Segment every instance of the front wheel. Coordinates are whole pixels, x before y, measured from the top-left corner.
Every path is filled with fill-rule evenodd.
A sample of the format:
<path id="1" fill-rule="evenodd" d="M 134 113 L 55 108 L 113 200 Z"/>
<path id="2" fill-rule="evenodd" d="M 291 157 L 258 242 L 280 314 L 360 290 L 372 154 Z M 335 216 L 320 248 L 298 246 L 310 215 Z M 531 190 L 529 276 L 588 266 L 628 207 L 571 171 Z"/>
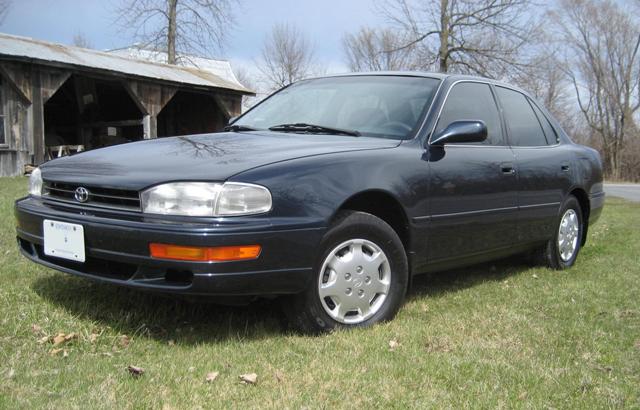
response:
<path id="1" fill-rule="evenodd" d="M 548 242 L 542 250 L 542 255 L 544 263 L 548 266 L 554 269 L 565 269 L 573 266 L 581 247 L 582 238 L 584 227 L 583 222 L 582 210 L 578 201 L 575 197 L 570 196 L 563 204 L 557 224 L 554 235 Z"/>
<path id="2" fill-rule="evenodd" d="M 406 292 L 408 280 L 408 267 L 406 254 L 400 238 L 390 226 L 379 218 L 367 213 L 351 211 L 343 211 L 337 218 L 325 235 L 320 246 L 313 278 L 306 291 L 286 300 L 285 309 L 293 326 L 306 333 L 319 333 L 333 330 L 338 327 L 366 326 L 393 318 L 402 304 Z"/>

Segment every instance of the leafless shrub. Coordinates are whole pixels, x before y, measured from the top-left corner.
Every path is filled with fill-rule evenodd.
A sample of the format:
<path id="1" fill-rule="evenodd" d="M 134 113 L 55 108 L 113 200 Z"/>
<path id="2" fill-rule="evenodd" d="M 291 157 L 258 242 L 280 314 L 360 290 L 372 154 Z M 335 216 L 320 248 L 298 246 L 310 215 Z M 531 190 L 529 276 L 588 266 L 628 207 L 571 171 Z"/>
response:
<path id="1" fill-rule="evenodd" d="M 350 70 L 355 71 L 385 71 L 410 70 L 416 68 L 416 64 L 414 60 L 414 46 L 404 47 L 409 41 L 407 37 L 390 28 L 374 29 L 367 27 L 362 27 L 360 31 L 354 34 L 346 34 L 343 39 L 343 47 Z"/>
<path id="2" fill-rule="evenodd" d="M 308 38 L 298 27 L 288 24 L 276 24 L 264 42 L 261 53 L 261 59 L 256 65 L 263 75 L 269 89 L 274 90 L 285 86 L 311 75 L 315 68 L 314 49 Z"/>

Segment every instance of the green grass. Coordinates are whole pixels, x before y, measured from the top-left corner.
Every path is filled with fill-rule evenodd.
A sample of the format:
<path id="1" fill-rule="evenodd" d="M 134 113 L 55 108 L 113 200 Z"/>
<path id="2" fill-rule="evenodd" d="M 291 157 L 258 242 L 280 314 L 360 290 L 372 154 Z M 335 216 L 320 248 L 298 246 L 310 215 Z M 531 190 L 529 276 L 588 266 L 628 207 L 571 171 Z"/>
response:
<path id="1" fill-rule="evenodd" d="M 640 408 L 640 205 L 608 199 L 602 218 L 589 233 L 589 240 L 573 269 L 560 272 L 530 267 L 516 259 L 417 279 L 405 306 L 394 321 L 367 329 L 340 332 L 320 337 L 299 336 L 283 329 L 276 303 L 266 301 L 235 308 L 190 303 L 93 283 L 37 266 L 19 255 L 14 238 L 13 199 L 25 193 L 26 179 L 0 179 L 0 408 L 83 407 L 121 408 L 157 407 L 176 408 L 215 407 L 254 408 L 259 407 L 314 408 L 359 407 L 428 408 Z M 68 354 L 51 355 L 52 343 L 37 343 L 43 336 L 74 332 L 80 336 L 62 346 Z M 239 374 L 258 373 L 257 385 L 241 385 Z M 130 364 L 145 368 L 143 376 L 135 379 L 124 369 Z M 207 372 L 221 372 L 213 384 L 205 381 Z M 396 340 L 400 345 L 391 351 L 388 341 Z M 130 344 L 122 343 L 122 334 L 130 337 Z"/>

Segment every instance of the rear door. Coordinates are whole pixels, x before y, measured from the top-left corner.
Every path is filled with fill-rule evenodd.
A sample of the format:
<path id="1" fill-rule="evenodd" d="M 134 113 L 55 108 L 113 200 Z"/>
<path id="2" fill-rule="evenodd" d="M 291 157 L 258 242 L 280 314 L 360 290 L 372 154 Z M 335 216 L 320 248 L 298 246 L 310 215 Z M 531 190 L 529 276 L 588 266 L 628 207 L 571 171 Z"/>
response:
<path id="1" fill-rule="evenodd" d="M 445 101 L 434 132 L 434 136 L 454 121 L 467 120 L 482 120 L 488 127 L 488 139 L 481 144 L 447 144 L 443 147 L 430 147 L 430 178 L 429 197 L 431 213 L 429 256 L 430 263 L 485 253 L 494 250 L 511 246 L 516 238 L 517 210 L 517 189 L 514 164 L 516 159 L 506 141 L 497 105 L 491 87 L 486 83 L 471 81 L 462 81 L 453 85 Z"/>
<path id="2" fill-rule="evenodd" d="M 495 90 L 502 108 L 508 131 L 510 143 L 516 159 L 518 190 L 519 222 L 519 242 L 537 242 L 549 239 L 553 233 L 560 205 L 565 193 L 571 184 L 571 154 L 560 144 L 555 130 L 541 110 L 530 99 L 520 92 L 496 85 Z"/>

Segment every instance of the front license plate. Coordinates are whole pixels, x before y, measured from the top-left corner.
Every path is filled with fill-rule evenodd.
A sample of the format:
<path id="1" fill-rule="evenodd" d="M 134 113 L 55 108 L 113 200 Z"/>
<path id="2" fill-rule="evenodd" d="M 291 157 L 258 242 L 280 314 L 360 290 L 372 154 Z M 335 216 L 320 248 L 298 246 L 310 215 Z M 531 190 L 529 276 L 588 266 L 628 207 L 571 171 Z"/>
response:
<path id="1" fill-rule="evenodd" d="M 79 262 L 85 262 L 85 255 L 84 232 L 82 225 L 48 220 L 44 220 L 43 225 L 44 249 L 45 255 L 66 259 Z"/>

